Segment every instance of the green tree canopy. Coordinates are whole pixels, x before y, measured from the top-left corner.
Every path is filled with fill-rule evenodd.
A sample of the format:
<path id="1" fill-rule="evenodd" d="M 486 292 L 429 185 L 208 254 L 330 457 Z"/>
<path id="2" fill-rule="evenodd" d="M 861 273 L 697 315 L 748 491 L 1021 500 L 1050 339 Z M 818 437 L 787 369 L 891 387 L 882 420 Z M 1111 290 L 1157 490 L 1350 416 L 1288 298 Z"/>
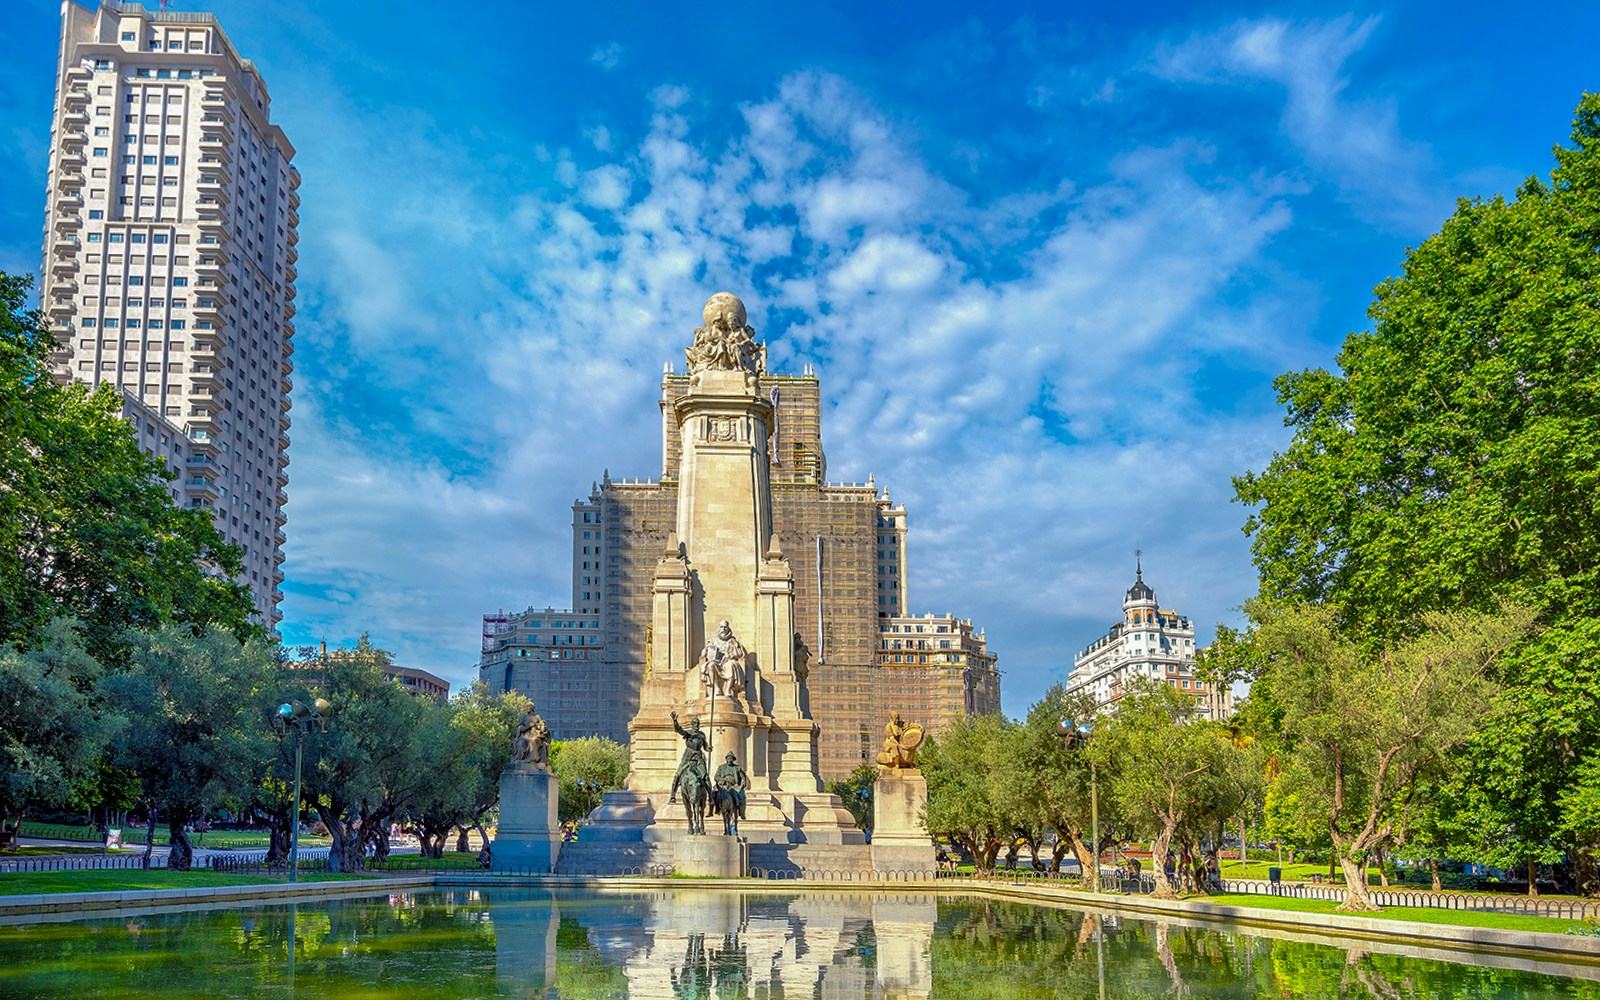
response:
<path id="1" fill-rule="evenodd" d="M 1285 374 L 1276 383 L 1294 439 L 1267 467 L 1236 479 L 1236 497 L 1253 508 L 1247 525 L 1265 599 L 1319 602 L 1332 609 L 1342 634 L 1372 651 L 1413 634 L 1427 612 L 1463 609 L 1489 613 L 1508 601 L 1533 607 L 1542 629 L 1499 665 L 1508 696 L 1444 770 L 1472 827 L 1462 835 L 1488 857 L 1508 840 L 1528 859 L 1567 852 L 1580 864 L 1583 888 L 1600 893 L 1599 841 L 1578 835 L 1563 811 L 1585 799 L 1600 741 L 1600 602 L 1600 95 L 1587 94 L 1577 108 L 1570 145 L 1555 149 L 1556 165 L 1548 180 L 1529 178 L 1511 199 L 1462 200 L 1439 232 L 1408 252 L 1402 272 L 1379 286 L 1369 313 L 1373 327 L 1346 338 L 1335 372 L 1317 369 Z"/>
<path id="2" fill-rule="evenodd" d="M 121 417 L 117 391 L 107 383 L 92 391 L 79 383 L 60 384 L 51 373 L 51 354 L 57 347 L 36 312 L 24 308 L 31 280 L 0 273 L 0 640 L 26 649 L 43 641 L 48 623 L 63 616 L 80 620 L 88 650 L 105 664 L 115 666 L 126 657 L 129 629 L 154 629 L 172 621 L 199 631 L 216 624 L 243 638 L 252 633 L 249 589 L 233 580 L 241 570 L 238 550 L 225 544 L 206 509 L 178 509 L 164 485 L 170 474 L 161 462 L 142 453 L 131 429 Z"/>

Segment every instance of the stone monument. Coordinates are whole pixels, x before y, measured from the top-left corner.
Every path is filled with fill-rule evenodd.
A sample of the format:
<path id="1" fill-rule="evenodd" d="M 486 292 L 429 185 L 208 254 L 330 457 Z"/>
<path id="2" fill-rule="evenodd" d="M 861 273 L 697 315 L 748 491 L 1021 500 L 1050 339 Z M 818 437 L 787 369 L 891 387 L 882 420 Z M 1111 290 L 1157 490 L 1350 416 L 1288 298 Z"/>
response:
<path id="1" fill-rule="evenodd" d="M 924 735 L 921 725 L 903 722 L 898 712 L 893 712 L 886 726 L 883 750 L 876 757 L 881 772 L 873 786 L 873 832 L 871 848 L 874 869 L 893 871 L 933 871 L 936 867 L 936 854 L 932 841 L 923 824 L 927 801 L 927 783 L 916 763 L 916 756 Z"/>
<path id="2" fill-rule="evenodd" d="M 817 770 L 817 726 L 809 714 L 804 644 L 796 641 L 793 574 L 773 530 L 768 448 L 774 409 L 760 382 L 766 373 L 766 351 L 747 324 L 744 304 L 727 292 L 710 297 L 687 354 L 689 390 L 668 407 L 682 447 L 676 525 L 654 571 L 652 624 L 639 710 L 630 724 L 630 773 L 624 789 L 606 793 L 573 849 L 594 870 L 603 870 L 598 845 L 608 843 L 674 844 L 689 836 L 689 822 L 673 799 L 680 717 L 699 717 L 708 754 L 734 753 L 746 772 L 745 812 L 738 832 L 766 862 L 810 851 L 817 866 L 865 868 L 870 861 L 862 835 L 837 797 L 825 792 Z"/>
<path id="3" fill-rule="evenodd" d="M 538 872 L 554 871 L 562 844 L 561 830 L 558 818 L 558 781 L 549 766 L 550 730 L 536 711 L 530 711 L 520 720 L 514 741 L 512 759 L 500 776 L 500 823 L 490 851 L 493 866 L 497 869 L 528 869 Z"/>

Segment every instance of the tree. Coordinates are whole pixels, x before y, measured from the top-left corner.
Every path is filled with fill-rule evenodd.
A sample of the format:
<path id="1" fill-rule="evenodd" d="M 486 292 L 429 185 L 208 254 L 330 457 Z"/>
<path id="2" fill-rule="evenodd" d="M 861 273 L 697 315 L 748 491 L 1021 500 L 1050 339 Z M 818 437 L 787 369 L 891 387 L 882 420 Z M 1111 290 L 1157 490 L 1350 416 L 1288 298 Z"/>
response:
<path id="1" fill-rule="evenodd" d="M 154 629 L 172 620 L 199 632 L 214 623 L 242 638 L 253 633 L 249 589 L 233 580 L 241 570 L 238 550 L 225 544 L 206 509 L 178 509 L 164 485 L 171 476 L 163 463 L 140 452 L 132 429 L 119 416 L 120 398 L 108 382 L 93 391 L 78 383 L 61 384 L 52 377 L 51 356 L 57 346 L 36 312 L 23 308 L 31 280 L 0 273 L 0 640 L 27 649 L 42 641 L 49 623 L 62 616 L 79 619 L 87 650 L 104 664 L 115 667 L 127 656 L 129 629 Z"/>
<path id="2" fill-rule="evenodd" d="M 1190 722 L 1194 698 L 1163 682 L 1137 678 L 1117 704 L 1117 713 L 1089 744 L 1089 751 L 1102 767 L 1117 769 L 1112 793 L 1115 803 L 1136 829 L 1151 831 L 1152 865 L 1156 897 L 1173 898 L 1176 894 L 1166 871 L 1171 860 L 1171 844 L 1181 825 L 1205 807 L 1214 792 L 1211 783 L 1223 762 L 1226 740 L 1214 727 Z"/>
<path id="3" fill-rule="evenodd" d="M 1014 724 L 997 715 L 959 717 L 940 740 L 927 740 L 922 749 L 920 765 L 928 786 L 926 825 L 933 836 L 946 836 L 967 849 L 979 871 L 992 871 L 999 851 L 1014 839 L 1020 804 L 1006 797 L 1000 777 L 1006 770 L 1005 737 Z"/>
<path id="4" fill-rule="evenodd" d="M 438 741 L 445 752 L 433 754 L 434 779 L 423 791 L 414 812 L 419 828 L 422 854 L 440 858 L 449 829 L 475 827 L 487 844 L 483 819 L 498 803 L 500 774 L 509 761 L 519 718 L 531 709 L 531 703 L 516 691 L 490 696 L 486 686 L 477 681 L 444 705 L 444 717 L 450 730 Z"/>
<path id="5" fill-rule="evenodd" d="M 1319 369 L 1282 375 L 1276 385 L 1295 438 L 1264 470 L 1235 480 L 1237 498 L 1254 508 L 1247 524 L 1264 597 L 1326 603 L 1357 640 L 1378 644 L 1406 636 L 1425 611 L 1459 608 L 1488 613 L 1507 600 L 1532 606 L 1543 631 L 1500 663 L 1509 710 L 1491 715 L 1454 770 L 1464 792 L 1482 790 L 1472 804 L 1479 845 L 1509 836 L 1530 859 L 1549 849 L 1592 860 L 1600 842 L 1568 840 L 1578 828 L 1562 815 L 1575 779 L 1600 752 L 1600 629 L 1600 484 L 1600 95 L 1587 94 L 1576 109 L 1571 146 L 1554 151 L 1557 164 L 1548 181 L 1530 177 L 1511 199 L 1463 200 L 1441 230 L 1408 253 L 1402 273 L 1379 286 L 1369 314 L 1374 327 L 1346 338 L 1335 373 Z M 1585 861 L 1580 879 L 1588 892 L 1600 893 L 1600 869 Z"/>
<path id="6" fill-rule="evenodd" d="M 1499 685 L 1489 676 L 1493 663 L 1528 632 L 1532 612 L 1517 608 L 1494 614 L 1432 612 L 1423 616 L 1415 634 L 1372 651 L 1341 630 L 1330 608 L 1296 603 L 1255 602 L 1246 608 L 1258 625 L 1255 639 L 1270 658 L 1271 686 L 1282 707 L 1284 731 L 1292 745 L 1283 778 L 1304 811 L 1323 818 L 1347 884 L 1341 910 L 1377 910 L 1366 888 L 1367 857 L 1392 841 L 1412 799 L 1424 790 L 1419 781 L 1479 728 Z"/>
<path id="7" fill-rule="evenodd" d="M 616 742 L 597 735 L 553 743 L 550 756 L 552 769 L 559 779 L 559 819 L 565 823 L 581 820 L 600 804 L 601 796 L 605 790 L 621 788 L 629 770 L 628 749 Z"/>
<path id="8" fill-rule="evenodd" d="M 851 813 L 857 828 L 868 831 L 872 830 L 873 804 L 872 797 L 879 770 L 872 765 L 864 763 L 855 768 L 846 779 L 828 781 L 825 790 L 840 797 L 844 805 Z"/>
<path id="9" fill-rule="evenodd" d="M 359 871 L 369 850 L 381 857 L 386 854 L 388 824 L 420 804 L 435 778 L 430 742 L 441 733 L 429 723 L 433 709 L 385 677 L 383 668 L 392 661 L 389 653 L 374 646 L 364 634 L 355 649 L 324 657 L 314 650 L 304 650 L 286 682 L 303 684 L 315 682 L 317 693 L 331 703 L 334 713 L 325 732 L 314 732 L 305 738 L 304 799 L 326 826 L 331 838 L 330 863 L 335 871 Z"/>
<path id="10" fill-rule="evenodd" d="M 1099 773 L 1099 843 L 1093 843 L 1091 816 L 1091 771 L 1088 754 L 1083 746 L 1068 747 L 1055 729 L 1063 719 L 1081 723 L 1096 721 L 1097 707 L 1086 693 L 1068 697 L 1062 683 L 1052 685 L 1041 700 L 1030 707 L 1025 721 L 1011 732 L 1012 744 L 1008 752 L 1012 763 L 1002 779 L 1004 796 L 1030 814 L 1033 823 L 1055 834 L 1055 843 L 1048 866 L 1055 873 L 1070 850 L 1086 877 L 1099 856 L 1126 833 L 1111 792 L 1115 771 L 1110 768 Z"/>
<path id="11" fill-rule="evenodd" d="M 24 808 L 31 804 L 64 804 L 72 797 L 75 785 L 93 779 L 103 750 L 122 724 L 118 716 L 98 710 L 95 690 L 103 674 L 102 666 L 90 655 L 74 622 L 59 618 L 46 626 L 36 648 L 23 652 L 10 645 L 0 646 L 0 755 L 0 842 L 17 830 Z"/>
<path id="12" fill-rule="evenodd" d="M 269 710 L 264 693 L 276 664 L 265 644 L 256 639 L 244 645 L 231 635 L 213 627 L 200 637 L 173 625 L 154 633 L 135 636 L 128 669 L 105 678 L 107 701 L 126 723 L 117 740 L 115 762 L 137 777 L 146 807 L 160 810 L 170 830 L 169 868 L 187 870 L 193 859 L 186 828 L 210 806 L 248 796 L 269 735 Z"/>

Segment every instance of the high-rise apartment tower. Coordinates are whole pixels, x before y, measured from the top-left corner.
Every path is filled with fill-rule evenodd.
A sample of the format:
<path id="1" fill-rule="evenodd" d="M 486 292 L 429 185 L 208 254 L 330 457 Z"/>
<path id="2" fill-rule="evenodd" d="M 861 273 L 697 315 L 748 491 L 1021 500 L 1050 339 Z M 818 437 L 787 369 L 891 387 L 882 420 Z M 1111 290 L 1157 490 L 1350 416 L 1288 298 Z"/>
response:
<path id="1" fill-rule="evenodd" d="M 41 306 L 60 347 L 55 357 L 59 377 L 118 386 L 142 446 L 179 474 L 171 489 L 180 504 L 211 510 L 224 539 L 243 550 L 244 575 L 262 625 L 278 626 L 292 362 L 299 176 L 291 164 L 294 148 L 270 119 L 268 89 L 254 65 L 239 56 L 211 14 L 157 12 L 107 0 L 94 9 L 63 2 L 55 113 L 50 155 Z"/>

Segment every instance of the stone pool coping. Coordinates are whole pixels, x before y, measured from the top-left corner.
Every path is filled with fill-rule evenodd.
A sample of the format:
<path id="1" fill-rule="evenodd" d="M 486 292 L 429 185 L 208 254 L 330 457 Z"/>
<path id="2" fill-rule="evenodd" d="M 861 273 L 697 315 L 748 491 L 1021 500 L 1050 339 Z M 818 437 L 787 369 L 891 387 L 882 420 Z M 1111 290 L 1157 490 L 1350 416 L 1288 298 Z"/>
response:
<path id="1" fill-rule="evenodd" d="M 1321 934 L 1395 942 L 1430 943 L 1516 954 L 1537 954 L 1600 964 L 1600 937 L 1428 923 L 1332 913 L 1310 913 L 1231 906 L 1188 900 L 1160 900 L 1142 896 L 1087 893 L 1055 887 L 983 880 L 937 881 L 784 879 L 779 880 L 695 878 L 495 875 L 488 873 L 429 873 L 412 876 L 325 882 L 277 883 L 219 887 L 0 896 L 0 916 L 119 909 L 179 904 L 372 894 L 395 890 L 412 891 L 440 887 L 500 886 L 779 891 L 919 892 L 980 895 L 1114 911 L 1150 913 L 1203 919 L 1212 922 L 1309 930 Z"/>
<path id="2" fill-rule="evenodd" d="M 111 910 L 190 903 L 194 904 L 307 896 L 316 898 L 338 895 L 369 894 L 395 889 L 408 890 L 432 888 L 435 880 L 432 874 L 425 875 L 364 880 L 316 881 L 170 889 L 150 889 L 73 893 L 53 893 L 0 896 L 0 916 L 71 911 Z"/>

